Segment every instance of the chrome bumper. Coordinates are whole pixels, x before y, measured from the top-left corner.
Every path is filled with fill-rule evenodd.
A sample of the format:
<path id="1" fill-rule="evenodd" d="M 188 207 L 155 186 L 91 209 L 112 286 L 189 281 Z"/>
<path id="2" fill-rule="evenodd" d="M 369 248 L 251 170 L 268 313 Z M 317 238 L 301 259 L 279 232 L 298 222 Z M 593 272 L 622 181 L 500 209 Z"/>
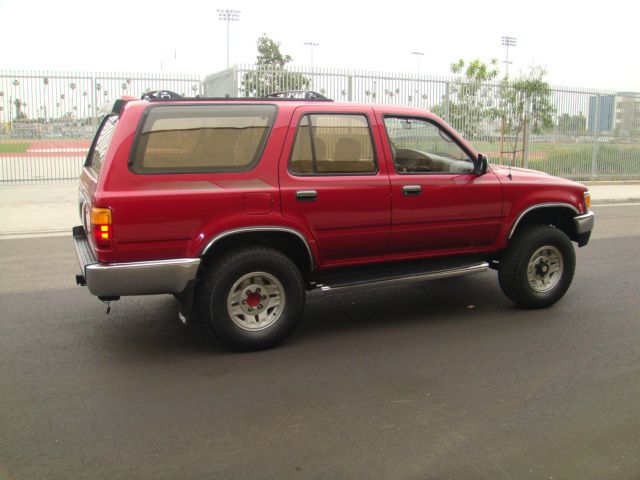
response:
<path id="1" fill-rule="evenodd" d="M 588 211 L 587 213 L 573 218 L 576 226 L 576 230 L 578 234 L 588 233 L 592 231 L 594 226 L 594 212 Z"/>
<path id="2" fill-rule="evenodd" d="M 73 227 L 73 239 L 82 275 L 77 276 L 77 282 L 82 285 L 86 284 L 92 294 L 101 297 L 112 297 L 132 295 L 167 294 L 177 294 L 183 292 L 190 281 L 195 279 L 200 263 L 200 258 L 175 259 L 141 262 L 103 264 L 99 263 L 94 254 L 83 227 Z"/>
<path id="3" fill-rule="evenodd" d="M 582 215 L 574 217 L 574 220 L 576 228 L 578 246 L 581 247 L 587 245 L 589 241 L 591 233 L 593 229 L 594 225 L 594 212 L 589 211 Z"/>

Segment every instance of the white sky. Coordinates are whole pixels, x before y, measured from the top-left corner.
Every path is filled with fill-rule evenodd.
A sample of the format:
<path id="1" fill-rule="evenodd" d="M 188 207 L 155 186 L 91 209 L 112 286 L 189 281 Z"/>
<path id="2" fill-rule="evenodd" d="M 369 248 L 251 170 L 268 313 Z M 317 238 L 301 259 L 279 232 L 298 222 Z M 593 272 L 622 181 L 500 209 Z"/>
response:
<path id="1" fill-rule="evenodd" d="M 226 23 L 219 21 L 216 10 L 221 7 L 241 10 L 240 22 L 230 23 L 231 63 L 253 63 L 256 55 L 256 40 L 264 32 L 281 44 L 281 52 L 292 55 L 295 65 L 310 65 L 310 49 L 302 44 L 310 40 L 319 44 L 314 50 L 314 65 L 391 72 L 418 72 L 418 58 L 411 51 L 422 51 L 421 73 L 435 75 L 449 75 L 449 64 L 459 58 L 504 59 L 504 48 L 500 44 L 501 35 L 517 36 L 518 45 L 510 50 L 512 76 L 534 63 L 547 67 L 549 81 L 555 85 L 611 89 L 623 91 L 640 91 L 640 64 L 638 60 L 640 4 L 634 1 L 611 0 L 605 3 L 541 0 L 534 2 L 484 0 L 363 2 L 325 0 L 321 2 L 272 0 L 185 1 L 179 2 L 120 0 L 97 1 L 93 0 L 0 0 L 2 43 L 0 47 L 0 71 L 11 69 L 134 72 L 158 72 L 162 61 L 164 71 L 206 75 L 224 69 L 226 65 Z"/>

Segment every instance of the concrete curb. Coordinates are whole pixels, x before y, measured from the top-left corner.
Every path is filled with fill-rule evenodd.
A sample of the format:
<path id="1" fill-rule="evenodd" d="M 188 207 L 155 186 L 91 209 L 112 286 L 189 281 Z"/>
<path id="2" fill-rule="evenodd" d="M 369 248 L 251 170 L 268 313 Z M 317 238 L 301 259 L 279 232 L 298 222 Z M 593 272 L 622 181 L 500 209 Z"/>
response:
<path id="1" fill-rule="evenodd" d="M 618 198 L 614 199 L 599 199 L 596 201 L 592 200 L 591 206 L 605 205 L 622 204 L 631 204 L 640 203 L 640 198 Z"/>
<path id="2" fill-rule="evenodd" d="M 22 231 L 4 232 L 0 233 L 0 240 L 20 239 L 27 238 L 47 237 L 60 236 L 71 236 L 71 229 L 51 229 L 53 230 L 31 231 Z"/>

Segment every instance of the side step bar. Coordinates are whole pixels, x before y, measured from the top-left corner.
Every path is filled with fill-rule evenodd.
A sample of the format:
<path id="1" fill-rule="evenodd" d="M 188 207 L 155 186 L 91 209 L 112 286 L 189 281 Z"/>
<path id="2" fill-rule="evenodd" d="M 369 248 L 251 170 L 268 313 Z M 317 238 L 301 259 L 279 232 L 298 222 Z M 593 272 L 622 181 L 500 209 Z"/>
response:
<path id="1" fill-rule="evenodd" d="M 402 273 L 396 270 L 387 272 L 381 271 L 376 273 L 358 272 L 353 274 L 335 275 L 330 276 L 325 280 L 311 281 L 311 287 L 326 291 L 333 291 L 345 288 L 374 285 L 406 282 L 420 280 L 431 280 L 472 274 L 485 271 L 490 267 L 486 261 L 476 262 L 477 263 L 460 264 L 447 268 L 440 267 L 432 270 L 420 271 L 412 271 Z"/>

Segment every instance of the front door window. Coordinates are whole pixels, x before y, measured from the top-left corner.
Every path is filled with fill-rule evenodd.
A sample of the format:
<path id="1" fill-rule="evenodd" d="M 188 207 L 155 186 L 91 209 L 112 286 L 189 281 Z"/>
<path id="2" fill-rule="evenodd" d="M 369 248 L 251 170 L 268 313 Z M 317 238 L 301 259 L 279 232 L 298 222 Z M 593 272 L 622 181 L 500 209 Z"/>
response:
<path id="1" fill-rule="evenodd" d="M 453 139 L 448 133 L 435 124 L 423 119 L 391 116 L 385 117 L 384 121 L 390 143 L 395 169 L 399 174 L 452 173 L 471 173 L 475 170 L 473 161 L 469 156 Z"/>

